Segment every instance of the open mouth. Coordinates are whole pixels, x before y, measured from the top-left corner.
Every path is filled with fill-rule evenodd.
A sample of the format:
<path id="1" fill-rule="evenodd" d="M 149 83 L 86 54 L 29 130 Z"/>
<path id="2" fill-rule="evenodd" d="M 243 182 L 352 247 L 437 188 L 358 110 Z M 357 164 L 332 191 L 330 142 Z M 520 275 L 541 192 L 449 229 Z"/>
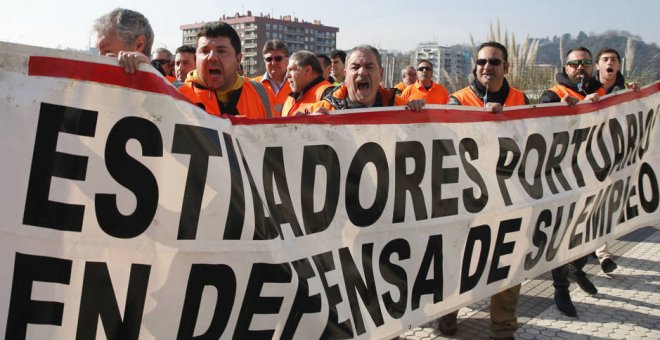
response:
<path id="1" fill-rule="evenodd" d="M 217 69 L 210 69 L 209 72 L 210 75 L 220 75 L 221 73 L 221 71 Z"/>
<path id="2" fill-rule="evenodd" d="M 358 82 L 357 83 L 357 89 L 360 91 L 366 91 L 370 88 L 370 84 L 368 82 L 360 81 Z"/>
<path id="3" fill-rule="evenodd" d="M 614 72 L 613 68 L 607 68 L 606 71 L 608 73 L 613 73 Z"/>

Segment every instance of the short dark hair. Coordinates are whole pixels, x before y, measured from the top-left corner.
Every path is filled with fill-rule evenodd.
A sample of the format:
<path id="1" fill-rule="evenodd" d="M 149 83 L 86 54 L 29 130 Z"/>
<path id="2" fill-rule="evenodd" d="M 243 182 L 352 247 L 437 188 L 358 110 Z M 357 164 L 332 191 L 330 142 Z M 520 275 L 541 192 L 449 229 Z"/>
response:
<path id="1" fill-rule="evenodd" d="M 331 59 L 327 55 L 320 53 L 318 53 L 314 55 L 321 61 L 322 61 L 322 66 L 325 67 L 331 66 Z"/>
<path id="2" fill-rule="evenodd" d="M 341 50 L 334 50 L 330 53 L 330 57 L 331 59 L 340 58 L 343 64 L 344 63 L 346 62 L 346 57 L 347 55 L 345 51 Z"/>
<path id="3" fill-rule="evenodd" d="M 311 52 L 307 51 L 297 51 L 291 56 L 291 60 L 293 60 L 297 66 L 302 67 L 311 66 L 313 72 L 319 75 L 323 75 L 323 71 L 321 65 L 316 55 Z"/>
<path id="4" fill-rule="evenodd" d="M 262 50 L 262 55 L 263 55 L 270 52 L 276 51 L 280 51 L 284 53 L 287 58 L 289 55 L 289 50 L 286 44 L 282 41 L 278 39 L 272 39 L 274 40 L 270 40 L 266 41 Z"/>
<path id="5" fill-rule="evenodd" d="M 199 38 L 204 37 L 208 38 L 225 37 L 229 38 L 232 46 L 235 50 L 237 56 L 241 51 L 241 42 L 239 37 L 237 33 L 232 26 L 224 22 L 210 22 L 205 24 L 197 35 L 197 43 L 199 42 Z"/>
<path id="6" fill-rule="evenodd" d="M 621 61 L 621 58 L 619 54 L 615 49 L 609 48 L 602 48 L 597 54 L 596 61 L 598 61 L 603 54 L 608 53 L 612 53 L 616 54 L 618 60 Z"/>
<path id="7" fill-rule="evenodd" d="M 357 46 L 350 50 L 349 55 L 349 56 L 358 51 L 363 52 L 368 52 L 374 54 L 377 60 L 378 66 L 382 68 L 382 61 L 381 56 L 378 50 L 374 47 L 370 45 L 366 44 L 362 44 Z"/>
<path id="8" fill-rule="evenodd" d="M 503 61 L 507 62 L 508 60 L 508 52 L 505 46 L 500 43 L 493 41 L 489 41 L 481 44 L 477 50 L 477 53 L 486 47 L 491 47 L 499 49 L 502 51 L 504 57 Z M 475 56 L 476 60 L 477 56 Z"/>
<path id="9" fill-rule="evenodd" d="M 572 52 L 579 51 L 585 52 L 589 54 L 590 58 L 592 57 L 592 52 L 591 54 L 590 50 L 583 46 L 579 46 L 571 49 L 566 53 L 565 57 L 568 57 Z"/>
<path id="10" fill-rule="evenodd" d="M 418 67 L 421 63 L 425 62 L 431 65 L 431 67 L 433 67 L 433 63 L 427 59 L 422 59 L 417 62 Z"/>
<path id="11" fill-rule="evenodd" d="M 175 55 L 178 54 L 184 53 L 188 53 L 192 54 L 194 59 L 196 60 L 196 52 L 195 48 L 189 45 L 185 45 L 178 47 L 175 51 Z"/>

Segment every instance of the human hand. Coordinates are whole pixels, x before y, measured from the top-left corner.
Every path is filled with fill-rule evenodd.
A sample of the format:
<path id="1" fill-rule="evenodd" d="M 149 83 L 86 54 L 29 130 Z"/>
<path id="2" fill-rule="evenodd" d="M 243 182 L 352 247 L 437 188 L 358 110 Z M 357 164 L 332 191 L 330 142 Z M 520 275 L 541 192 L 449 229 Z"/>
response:
<path id="1" fill-rule="evenodd" d="M 600 97 L 597 93 L 594 93 L 587 95 L 584 100 L 587 101 L 589 101 L 593 103 L 598 101 L 600 98 Z"/>
<path id="2" fill-rule="evenodd" d="M 575 106 L 579 101 L 579 99 L 575 97 L 570 96 L 566 96 L 560 101 L 567 103 L 569 107 L 570 106 Z"/>
<path id="3" fill-rule="evenodd" d="M 423 99 L 416 99 L 414 100 L 410 100 L 407 104 L 406 106 L 408 110 L 414 111 L 417 112 L 422 110 L 425 105 L 425 100 Z"/>
<path id="4" fill-rule="evenodd" d="M 502 112 L 503 108 L 503 107 L 500 103 L 494 102 L 488 102 L 485 107 L 485 111 L 488 112 L 490 112 L 496 114 Z"/>
<path id="5" fill-rule="evenodd" d="M 634 91 L 639 91 L 640 89 L 640 87 L 638 83 L 636 82 L 631 82 L 626 84 L 626 88 L 631 89 Z"/>
<path id="6" fill-rule="evenodd" d="M 120 51 L 118 57 L 119 66 L 123 67 L 125 72 L 129 74 L 134 74 L 139 68 L 140 63 L 150 63 L 149 57 L 139 52 Z"/>

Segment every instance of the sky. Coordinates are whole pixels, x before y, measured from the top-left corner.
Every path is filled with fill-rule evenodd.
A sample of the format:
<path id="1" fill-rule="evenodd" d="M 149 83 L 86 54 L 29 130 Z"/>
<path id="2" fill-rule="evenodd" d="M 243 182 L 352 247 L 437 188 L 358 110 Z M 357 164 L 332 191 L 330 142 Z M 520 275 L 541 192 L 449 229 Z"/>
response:
<path id="1" fill-rule="evenodd" d="M 498 19 L 502 31 L 514 32 L 517 42 L 526 37 L 542 38 L 569 33 L 574 37 L 581 31 L 588 33 L 602 33 L 608 30 L 624 30 L 639 36 L 647 43 L 660 44 L 660 1 L 654 0 L 556 0 L 552 1 L 474 0 L 469 1 L 415 0 L 323 0 L 283 1 L 249 0 L 195 0 L 181 1 L 159 0 L 106 1 L 84 0 L 7 0 L 0 11 L 0 41 L 56 48 L 86 49 L 96 43 L 91 27 L 95 19 L 117 7 L 121 7 L 139 11 L 148 18 L 155 32 L 154 48 L 165 47 L 173 50 L 181 44 L 182 36 L 179 25 L 217 20 L 223 15 L 245 14 L 250 9 L 253 14 L 267 13 L 276 18 L 285 15 L 292 15 L 306 21 L 321 20 L 322 24 L 339 28 L 337 48 L 348 49 L 359 44 L 367 43 L 386 50 L 410 51 L 420 42 L 436 42 L 442 45 L 469 44 L 469 33 L 478 42 L 487 40 L 490 25 L 495 26 Z"/>

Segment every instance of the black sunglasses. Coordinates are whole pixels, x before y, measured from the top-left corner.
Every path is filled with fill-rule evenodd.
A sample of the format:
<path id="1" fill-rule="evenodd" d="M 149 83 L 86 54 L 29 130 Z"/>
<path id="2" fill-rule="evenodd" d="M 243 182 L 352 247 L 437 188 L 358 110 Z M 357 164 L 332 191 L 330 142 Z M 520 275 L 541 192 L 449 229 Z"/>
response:
<path id="1" fill-rule="evenodd" d="M 583 65 L 585 67 L 591 66 L 593 63 L 591 59 L 586 59 L 582 60 L 571 60 L 566 63 L 569 66 L 573 68 L 577 68 L 581 65 Z"/>
<path id="2" fill-rule="evenodd" d="M 277 56 L 273 57 L 267 57 L 263 59 L 268 63 L 272 62 L 274 59 L 276 62 L 280 62 L 285 58 L 282 56 Z"/>
<path id="3" fill-rule="evenodd" d="M 151 61 L 156 62 L 160 64 L 161 65 L 166 65 L 171 63 L 171 61 L 170 60 L 160 59 L 155 59 Z"/>
<path id="4" fill-rule="evenodd" d="M 503 63 L 503 61 L 499 59 L 495 58 L 490 58 L 488 59 L 478 59 L 476 60 L 476 64 L 480 66 L 485 66 L 487 62 L 493 66 L 498 66 Z"/>
<path id="5" fill-rule="evenodd" d="M 418 71 L 422 72 L 427 71 L 432 71 L 432 67 L 424 66 L 420 66 L 422 67 L 418 67 L 417 70 Z"/>

